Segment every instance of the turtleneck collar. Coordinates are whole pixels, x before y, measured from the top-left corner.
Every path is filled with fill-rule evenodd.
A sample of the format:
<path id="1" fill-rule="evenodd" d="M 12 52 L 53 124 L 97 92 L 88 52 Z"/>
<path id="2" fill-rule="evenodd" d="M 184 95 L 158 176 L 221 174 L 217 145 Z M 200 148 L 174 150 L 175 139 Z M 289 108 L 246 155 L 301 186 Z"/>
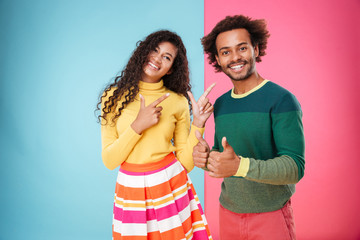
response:
<path id="1" fill-rule="evenodd" d="M 163 88 L 163 80 L 158 81 L 160 82 L 155 83 L 151 83 L 140 81 L 139 82 L 139 88 L 142 90 L 161 90 L 159 89 Z"/>

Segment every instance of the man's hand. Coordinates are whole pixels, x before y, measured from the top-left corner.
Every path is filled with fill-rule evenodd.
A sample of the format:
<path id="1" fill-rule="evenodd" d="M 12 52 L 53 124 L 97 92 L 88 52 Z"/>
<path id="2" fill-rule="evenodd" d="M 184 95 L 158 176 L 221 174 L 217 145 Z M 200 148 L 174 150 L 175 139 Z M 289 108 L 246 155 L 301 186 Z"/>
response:
<path id="1" fill-rule="evenodd" d="M 223 137 L 222 140 L 223 152 L 219 153 L 221 152 L 212 151 L 209 155 L 207 167 L 209 171 L 209 176 L 217 178 L 222 178 L 229 177 L 235 175 L 239 167 L 240 161 L 239 157 L 236 154 L 233 149 L 229 144 L 226 139 L 226 137 Z"/>
<path id="2" fill-rule="evenodd" d="M 206 167 L 206 165 L 209 155 L 210 150 L 209 146 L 205 140 L 202 137 L 201 133 L 197 130 L 196 129 L 195 134 L 196 136 L 199 141 L 199 143 L 193 147 L 193 157 L 194 165 L 197 167 L 202 168 Z"/>

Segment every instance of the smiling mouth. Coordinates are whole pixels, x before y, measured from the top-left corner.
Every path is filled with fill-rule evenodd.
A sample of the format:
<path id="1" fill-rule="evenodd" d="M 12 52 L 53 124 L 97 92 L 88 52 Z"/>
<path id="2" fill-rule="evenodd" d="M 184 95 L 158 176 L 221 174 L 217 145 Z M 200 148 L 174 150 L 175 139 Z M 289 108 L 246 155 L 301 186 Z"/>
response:
<path id="1" fill-rule="evenodd" d="M 154 69 L 157 70 L 159 70 L 159 67 L 152 63 L 153 62 L 148 62 L 148 65 Z"/>
<path id="2" fill-rule="evenodd" d="M 244 65 L 243 64 L 241 65 L 232 66 L 229 68 L 236 70 L 243 68 Z"/>
<path id="3" fill-rule="evenodd" d="M 229 65 L 229 68 L 235 72 L 240 72 L 243 68 L 245 64 L 236 64 L 234 65 Z"/>

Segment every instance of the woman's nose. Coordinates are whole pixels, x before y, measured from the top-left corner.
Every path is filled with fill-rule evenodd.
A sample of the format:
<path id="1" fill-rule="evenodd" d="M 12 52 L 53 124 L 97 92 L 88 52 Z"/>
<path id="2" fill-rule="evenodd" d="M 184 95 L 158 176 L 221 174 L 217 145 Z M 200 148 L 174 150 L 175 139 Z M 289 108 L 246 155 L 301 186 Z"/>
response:
<path id="1" fill-rule="evenodd" d="M 159 53 L 157 53 L 153 55 L 154 60 L 158 63 L 162 62 L 161 61 L 161 57 Z"/>

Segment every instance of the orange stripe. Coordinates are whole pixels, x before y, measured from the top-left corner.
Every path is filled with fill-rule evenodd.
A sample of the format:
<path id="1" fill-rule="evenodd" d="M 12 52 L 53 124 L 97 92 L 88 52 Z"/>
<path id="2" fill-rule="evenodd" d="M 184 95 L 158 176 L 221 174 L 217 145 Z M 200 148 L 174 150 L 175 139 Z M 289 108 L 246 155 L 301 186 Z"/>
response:
<path id="1" fill-rule="evenodd" d="M 115 197 L 115 203 L 124 207 L 130 207 L 145 208 L 145 206 L 158 206 L 174 200 L 176 197 L 182 194 L 188 190 L 187 188 L 183 188 L 183 189 L 171 195 L 170 196 L 159 201 L 154 202 L 152 201 L 140 203 L 126 202 L 122 201 L 124 200 L 116 199 Z"/>
<path id="2" fill-rule="evenodd" d="M 144 193 L 144 188 L 137 188 L 127 187 L 118 183 L 116 183 L 116 187 L 115 192 L 117 197 L 120 197 L 125 199 L 126 201 L 127 199 L 134 200 L 145 200 L 145 198 L 150 198 L 145 196 L 151 196 L 152 199 L 160 198 L 169 194 L 174 190 L 179 188 L 186 184 L 187 184 L 187 178 L 186 173 L 187 172 L 183 171 L 177 175 L 170 179 L 169 182 L 165 182 L 154 186 L 152 187 L 146 187 L 145 191 Z M 172 189 L 169 188 L 169 183 L 170 181 L 170 185 Z M 193 187 L 192 188 L 194 191 Z"/>
<path id="3" fill-rule="evenodd" d="M 196 211 L 192 211 L 191 214 L 191 218 L 192 222 L 203 221 L 202 217 L 199 210 L 194 210 Z"/>
<path id="4" fill-rule="evenodd" d="M 145 200 L 145 189 L 143 188 L 138 188 L 126 187 L 117 183 L 116 182 L 116 186 L 115 193 L 117 197 L 120 197 L 125 199 L 136 200 Z"/>
<path id="5" fill-rule="evenodd" d="M 182 223 L 183 228 L 185 233 L 187 233 L 192 227 L 191 217 L 188 218 L 183 222 Z"/>
<path id="6" fill-rule="evenodd" d="M 175 155 L 171 152 L 161 160 L 153 163 L 139 164 L 130 163 L 126 162 L 123 163 L 120 168 L 127 171 L 134 172 L 144 172 L 157 170 L 168 165 L 169 164 L 175 159 Z"/>
<path id="7" fill-rule="evenodd" d="M 121 233 L 118 233 L 113 231 L 113 240 L 146 240 L 148 239 L 147 236 L 122 236 Z"/>
<path id="8" fill-rule="evenodd" d="M 154 186 L 147 188 L 147 191 L 149 191 L 151 198 L 154 199 L 160 198 L 169 194 L 173 192 L 172 191 L 177 189 L 187 184 L 186 173 L 187 172 L 183 171 L 182 172 L 170 179 L 169 182 L 162 183 L 155 186 Z M 169 184 L 172 187 L 170 188 L 169 189 Z"/>
<path id="9" fill-rule="evenodd" d="M 149 232 L 148 235 L 148 239 L 154 240 L 161 239 L 162 239 L 159 231 L 154 231 L 156 232 Z"/>
<path id="10" fill-rule="evenodd" d="M 172 229 L 162 233 L 162 235 L 163 238 L 160 239 L 167 239 L 171 240 L 176 239 L 180 239 L 185 238 L 185 234 L 182 227 L 180 225 L 179 227 Z"/>

